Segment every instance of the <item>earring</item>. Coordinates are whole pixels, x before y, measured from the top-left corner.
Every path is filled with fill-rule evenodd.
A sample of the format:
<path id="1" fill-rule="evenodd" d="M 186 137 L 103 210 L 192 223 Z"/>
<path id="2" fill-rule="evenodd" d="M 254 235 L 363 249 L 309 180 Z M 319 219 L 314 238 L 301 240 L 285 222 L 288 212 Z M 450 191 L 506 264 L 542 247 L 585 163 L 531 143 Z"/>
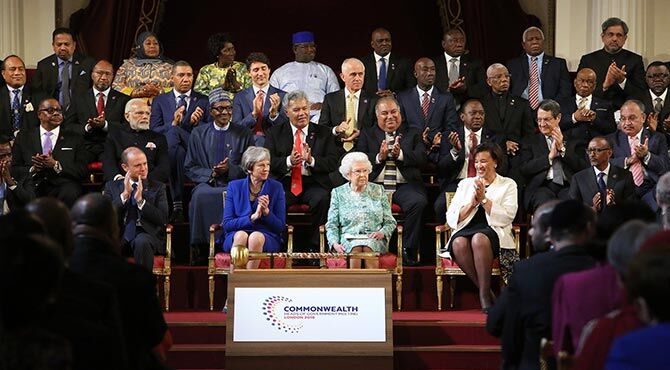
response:
<path id="1" fill-rule="evenodd" d="M 494 165 L 494 168 L 497 168 L 497 165 Z"/>

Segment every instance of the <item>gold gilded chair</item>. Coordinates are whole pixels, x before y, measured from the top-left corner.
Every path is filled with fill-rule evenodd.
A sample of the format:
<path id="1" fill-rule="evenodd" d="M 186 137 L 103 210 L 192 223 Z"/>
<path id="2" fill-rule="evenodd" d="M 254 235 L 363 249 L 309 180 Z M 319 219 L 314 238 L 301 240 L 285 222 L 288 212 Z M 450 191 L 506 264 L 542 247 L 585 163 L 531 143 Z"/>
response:
<path id="1" fill-rule="evenodd" d="M 154 256 L 153 265 L 153 274 L 157 276 L 159 285 L 161 277 L 163 281 L 164 304 L 165 311 L 169 311 L 170 299 L 170 286 L 171 264 L 171 250 L 173 226 L 171 224 L 167 224 L 165 229 L 166 235 L 166 256 Z"/>

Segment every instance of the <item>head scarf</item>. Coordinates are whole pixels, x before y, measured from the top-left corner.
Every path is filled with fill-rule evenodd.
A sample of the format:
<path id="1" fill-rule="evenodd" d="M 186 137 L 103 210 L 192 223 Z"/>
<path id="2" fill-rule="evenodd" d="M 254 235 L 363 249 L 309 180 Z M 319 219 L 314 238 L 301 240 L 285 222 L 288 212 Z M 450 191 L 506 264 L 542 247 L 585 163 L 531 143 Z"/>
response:
<path id="1" fill-rule="evenodd" d="M 163 47 L 157 36 L 153 32 L 145 31 L 140 34 L 137 39 L 135 45 L 135 58 L 139 64 L 152 63 L 156 63 L 164 61 L 171 62 L 166 58 L 164 56 L 163 51 Z M 151 36 L 155 37 L 159 44 L 159 53 L 158 57 L 153 58 L 146 55 L 144 51 L 143 44 L 146 39 Z"/>

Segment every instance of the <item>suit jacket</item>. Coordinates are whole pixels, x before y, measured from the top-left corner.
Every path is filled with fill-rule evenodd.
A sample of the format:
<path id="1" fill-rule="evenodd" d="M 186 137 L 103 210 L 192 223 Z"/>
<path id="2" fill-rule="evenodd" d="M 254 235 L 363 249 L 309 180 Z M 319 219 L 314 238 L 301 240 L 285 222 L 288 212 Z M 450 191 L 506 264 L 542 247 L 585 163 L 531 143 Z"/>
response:
<path id="1" fill-rule="evenodd" d="M 547 176 L 550 166 L 548 156 L 550 151 L 545 137 L 543 133 L 538 133 L 526 138 L 521 147 L 521 156 L 522 164 L 520 168 L 522 175 L 525 177 L 527 185 L 524 196 L 524 202 L 528 207 L 532 196 L 537 189 L 541 187 Z M 557 157 L 553 161 L 560 161 L 564 174 L 564 187 L 569 187 L 574 173 L 579 171 L 586 167 L 584 149 L 575 141 L 564 140 L 564 145 L 566 149 L 565 155 Z"/>
<path id="2" fill-rule="evenodd" d="M 386 89 L 396 93 L 404 90 L 416 84 L 415 79 L 412 74 L 413 70 L 410 61 L 406 58 L 399 56 L 395 53 L 391 52 L 389 58 L 387 55 L 387 64 Z M 360 59 L 364 66 L 366 71 L 364 81 L 363 90 L 370 96 L 375 96 L 378 89 L 377 64 L 373 53 L 371 53 L 364 56 Z"/>
<path id="3" fill-rule="evenodd" d="M 662 122 L 670 116 L 670 93 L 666 91 L 666 95 L 665 99 L 663 103 L 663 107 L 659 113 L 657 120 L 657 132 L 662 133 L 666 136 L 666 142 L 670 137 L 670 132 L 666 129 Z M 645 89 L 642 94 L 636 97 L 636 99 L 641 101 L 645 107 L 645 113 L 648 115 L 655 112 L 654 109 L 654 103 L 652 100 L 651 94 L 649 89 Z"/>
<path id="4" fill-rule="evenodd" d="M 465 137 L 465 131 L 462 124 L 457 127 L 455 131 L 458 135 L 462 146 L 455 160 L 451 154 L 452 145 L 446 132 L 442 137 L 437 165 L 438 180 L 441 192 L 448 191 L 455 191 L 460 180 L 458 177 L 465 164 L 465 149 L 469 139 Z M 481 142 L 486 142 L 491 141 L 493 136 L 486 127 L 481 127 Z M 497 172 L 502 175 L 506 172 L 501 166 Z"/>
<path id="5" fill-rule="evenodd" d="M 562 132 L 571 139 L 578 140 L 587 145 L 590 140 L 596 136 L 605 136 L 616 131 L 616 124 L 611 103 L 605 100 L 592 95 L 590 109 L 596 113 L 596 119 L 592 122 L 581 122 L 573 123 L 572 118 L 573 113 L 578 109 L 576 94 L 557 101 L 561 108 L 561 118 L 560 125 Z"/>
<path id="6" fill-rule="evenodd" d="M 543 99 L 552 99 L 556 100 L 569 97 L 573 88 L 565 59 L 552 56 L 545 53 L 543 56 L 540 79 L 542 95 Z M 528 88 L 529 76 L 529 70 L 528 55 L 524 53 L 523 54 L 507 62 L 507 67 L 511 77 L 510 94 L 521 97 Z"/>
<path id="7" fill-rule="evenodd" d="M 194 125 L 189 122 L 191 116 L 198 106 L 204 111 L 201 121 L 209 122 L 211 118 L 209 111 L 209 102 L 207 97 L 192 90 L 190 94 L 188 106 L 182 121 L 179 125 L 173 127 L 172 123 L 177 106 L 174 89 L 155 97 L 151 105 L 150 129 L 156 132 L 167 136 L 171 131 L 180 128 L 190 133 L 193 129 Z"/>
<path id="8" fill-rule="evenodd" d="M 73 96 L 70 109 L 68 111 L 64 123 L 65 128 L 69 131 L 76 132 L 84 137 L 87 150 L 91 151 L 98 155 L 103 152 L 105 142 L 110 126 L 109 122 L 125 122 L 124 112 L 126 103 L 130 100 L 130 97 L 113 89 L 110 89 L 104 109 L 105 118 L 108 123 L 107 130 L 101 129 L 93 129 L 87 132 L 85 128 L 89 119 L 97 117 L 97 98 L 94 94 L 92 88 L 85 93 Z"/>
<path id="9" fill-rule="evenodd" d="M 414 128 L 411 128 L 406 125 L 401 125 L 397 130 L 396 134 L 401 136 L 400 141 L 401 150 L 403 154 L 403 161 L 396 160 L 396 167 L 408 183 L 418 184 L 423 186 L 423 181 L 420 170 L 427 162 L 425 150 L 420 131 Z M 374 181 L 380 174 L 385 166 L 385 162 L 377 163 L 376 159 L 382 141 L 386 140 L 386 133 L 376 125 L 362 131 L 356 150 L 367 154 L 369 159 L 373 166 L 372 171 L 369 176 L 370 181 Z"/>
<path id="10" fill-rule="evenodd" d="M 639 329 L 629 333 L 615 340 L 607 357 L 605 368 L 609 370 L 632 369 L 660 369 L 667 366 L 667 347 L 665 346 L 670 340 L 670 324 L 666 321 Z"/>
<path id="11" fill-rule="evenodd" d="M 470 54 L 465 54 L 460 57 L 459 70 L 459 77 L 465 77 L 466 88 L 466 92 L 452 92 L 456 101 L 457 105 L 459 105 L 469 98 L 481 98 L 486 94 L 488 90 L 486 82 L 486 75 L 481 60 L 477 59 Z M 449 91 L 449 82 L 447 66 L 447 62 L 445 58 L 444 52 L 433 58 L 436 70 L 435 79 L 435 86 L 445 92 Z"/>
<path id="12" fill-rule="evenodd" d="M 651 180 L 653 184 L 657 183 L 660 176 L 670 169 L 670 159 L 668 156 L 668 148 L 665 136 L 657 132 L 652 132 L 647 128 L 643 128 L 641 144 L 648 138 L 648 149 L 650 154 L 650 158 L 647 164 L 642 163 L 646 172 L 645 179 Z M 624 168 L 625 158 L 629 156 L 631 152 L 629 142 L 626 134 L 619 130 L 607 136 L 613 146 L 613 156 L 609 162 L 619 167 Z"/>
<path id="13" fill-rule="evenodd" d="M 318 124 L 329 128 L 332 134 L 332 128 L 338 125 L 342 122 L 346 120 L 346 105 L 345 88 L 325 95 Z M 365 90 L 361 90 L 358 107 L 357 118 L 357 126 L 360 131 L 367 127 L 371 127 L 374 123 L 376 118 L 374 112 L 377 99 L 376 94 L 368 94 Z M 336 141 L 340 150 L 340 154 L 344 154 L 342 147 L 341 137 L 337 137 Z"/>
<path id="14" fill-rule="evenodd" d="M 79 183 L 84 179 L 87 174 L 87 166 L 90 158 L 85 148 L 83 138 L 76 134 L 67 132 L 61 127 L 56 144 L 52 151 L 52 157 L 62 165 L 62 172 L 56 173 L 52 168 L 35 173 L 32 177 L 36 185 L 42 181 L 46 181 L 54 186 L 58 186 L 68 182 L 74 182 Z M 35 128 L 27 131 L 20 131 L 13 148 L 13 165 L 23 167 L 27 171 L 32 165 L 32 156 L 38 153 L 42 154 L 42 146 L 39 128 Z"/>
<path id="15" fill-rule="evenodd" d="M 25 167 L 15 166 L 9 170 L 16 183 L 16 187 L 13 191 L 6 186 L 5 200 L 10 211 L 16 210 L 22 208 L 36 197 L 35 190 L 35 186 L 32 178 Z M 0 186 L 4 186 L 4 184 L 0 184 Z M 4 206 L 1 203 L 0 207 Z"/>
<path id="16" fill-rule="evenodd" d="M 515 264 L 515 271 L 511 278 L 507 289 L 501 294 L 508 296 L 499 298 L 499 302 L 506 303 L 502 337 L 503 362 L 505 367 L 521 370 L 539 370 L 540 340 L 544 337 L 549 338 L 551 334 L 551 298 L 555 281 L 562 275 L 569 272 L 585 270 L 593 266 L 594 262 L 587 252 L 586 247 L 576 246 L 566 246 L 557 251 L 551 251 L 535 255 L 528 259 L 520 261 Z"/>
<path id="17" fill-rule="evenodd" d="M 504 149 L 508 140 L 521 144 L 523 138 L 536 132 L 531 109 L 527 100 L 517 96 L 506 94 L 502 97 L 506 103 L 506 109 L 504 118 L 501 114 L 497 101 L 498 97 L 489 92 L 485 96 L 482 100 L 482 104 L 485 111 L 485 126 L 492 132 L 494 136 L 493 140 Z"/>
<path id="18" fill-rule="evenodd" d="M 253 100 L 256 97 L 252 85 L 236 94 L 233 101 L 233 114 L 232 121 L 239 125 L 252 129 L 256 126 L 256 119 L 252 117 L 253 107 Z M 270 119 L 269 114 L 270 105 L 269 96 L 276 93 L 278 94 L 282 101 L 286 92 L 270 85 L 263 104 L 263 117 L 261 125 L 264 131 L 267 131 L 270 127 L 288 122 L 283 106 L 280 104 L 277 116 L 274 121 Z"/>
<path id="19" fill-rule="evenodd" d="M 329 178 L 329 174 L 336 169 L 339 163 L 339 158 L 337 146 L 335 139 L 331 133 L 329 128 L 318 124 L 309 124 L 307 137 L 302 140 L 308 144 L 311 149 L 311 154 L 314 159 L 314 167 L 310 167 L 311 177 L 322 187 L 326 189 L 332 188 L 332 183 Z M 294 137 L 292 131 L 290 121 L 273 127 L 266 133 L 265 147 L 270 151 L 271 157 L 271 176 L 282 183 L 286 191 L 290 191 L 291 181 L 291 169 L 287 165 L 286 160 L 291 154 L 294 144 Z"/>
<path id="20" fill-rule="evenodd" d="M 130 128 L 129 124 L 112 122 L 110 125 L 102 157 L 104 177 L 105 181 L 113 180 L 116 175 L 126 176 L 120 165 L 122 151 L 131 146 L 137 147 L 143 150 L 147 158 L 149 173 L 149 178 L 164 183 L 168 181 L 170 170 L 167 143 L 165 136 L 150 130 L 137 131 Z"/>
<path id="21" fill-rule="evenodd" d="M 146 200 L 141 210 L 138 207 L 138 225 L 140 224 L 144 231 L 154 236 L 160 240 L 162 239 L 162 230 L 167 221 L 168 215 L 168 205 L 165 184 L 150 180 L 143 181 L 142 198 Z M 122 234 L 126 222 L 125 221 L 130 204 L 130 199 L 123 203 L 120 196 L 124 190 L 124 179 L 120 179 L 115 181 L 108 181 L 105 185 L 104 195 L 112 201 L 116 209 Z M 164 245 L 162 242 L 161 246 L 164 250 Z"/>
<path id="22" fill-rule="evenodd" d="M 600 191 L 597 182 L 597 177 L 593 167 L 588 167 L 574 174 L 570 186 L 570 198 L 581 201 L 589 207 L 593 206 L 593 197 Z M 608 189 L 613 189 L 614 195 L 615 203 L 620 203 L 623 201 L 637 198 L 635 191 L 635 186 L 631 172 L 611 164 L 606 185 Z"/>
<path id="23" fill-rule="evenodd" d="M 436 134 L 455 129 L 459 124 L 454 98 L 450 92 L 444 93 L 435 87 L 433 89 L 430 100 L 427 117 L 424 117 L 421 105 L 421 98 L 416 86 L 412 87 L 397 94 L 397 99 L 399 103 L 402 117 L 409 126 L 417 129 L 423 133 L 425 127 L 430 127 L 429 138 L 433 138 Z"/>
<path id="24" fill-rule="evenodd" d="M 29 85 L 24 85 L 21 96 L 21 122 L 19 128 L 21 130 L 27 130 L 31 128 L 35 128 L 39 126 L 39 121 L 37 117 L 37 113 L 39 102 L 47 96 L 40 91 L 30 87 Z M 14 134 L 11 103 L 13 96 L 8 89 L 6 84 L 2 84 L 0 88 L 0 138 L 3 137 L 10 139 L 14 139 Z"/>
<path id="25" fill-rule="evenodd" d="M 617 54 L 609 54 L 603 48 L 581 57 L 578 69 L 586 68 L 590 68 L 594 70 L 596 74 L 596 87 L 593 93 L 597 96 L 612 102 L 614 110 L 618 110 L 625 101 L 632 97 L 639 96 L 646 89 L 646 85 L 644 76 L 645 72 L 642 56 L 625 49 L 620 50 Z M 616 82 L 607 91 L 603 92 L 602 88 L 609 66 L 614 61 L 620 69 L 625 64 L 626 78 L 626 82 L 623 90 Z"/>
<path id="26" fill-rule="evenodd" d="M 43 91 L 49 96 L 58 99 L 59 97 L 60 87 L 58 81 L 58 59 L 56 55 L 52 54 L 38 62 L 35 76 L 32 80 L 33 88 Z M 84 93 L 91 85 L 91 80 L 90 73 L 96 62 L 93 58 L 75 51 L 72 59 L 70 83 L 71 97 Z"/>

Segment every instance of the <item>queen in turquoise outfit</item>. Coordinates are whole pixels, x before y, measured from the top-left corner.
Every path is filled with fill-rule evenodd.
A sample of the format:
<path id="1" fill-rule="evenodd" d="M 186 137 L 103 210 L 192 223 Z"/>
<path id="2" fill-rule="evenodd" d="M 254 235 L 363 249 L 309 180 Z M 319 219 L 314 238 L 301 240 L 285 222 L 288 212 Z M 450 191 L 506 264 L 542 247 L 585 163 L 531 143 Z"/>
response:
<path id="1" fill-rule="evenodd" d="M 326 234 L 329 246 L 337 252 L 343 253 L 370 252 L 383 253 L 387 251 L 389 240 L 397 224 L 392 215 L 388 197 L 381 185 L 368 182 L 368 177 L 372 167 L 366 154 L 359 152 L 351 152 L 343 157 L 339 170 L 343 177 L 350 182 L 333 189 L 326 227 Z M 365 263 L 365 268 L 378 268 L 378 261 L 368 259 Z M 356 259 L 351 259 L 351 267 L 360 268 L 362 260 Z"/>

